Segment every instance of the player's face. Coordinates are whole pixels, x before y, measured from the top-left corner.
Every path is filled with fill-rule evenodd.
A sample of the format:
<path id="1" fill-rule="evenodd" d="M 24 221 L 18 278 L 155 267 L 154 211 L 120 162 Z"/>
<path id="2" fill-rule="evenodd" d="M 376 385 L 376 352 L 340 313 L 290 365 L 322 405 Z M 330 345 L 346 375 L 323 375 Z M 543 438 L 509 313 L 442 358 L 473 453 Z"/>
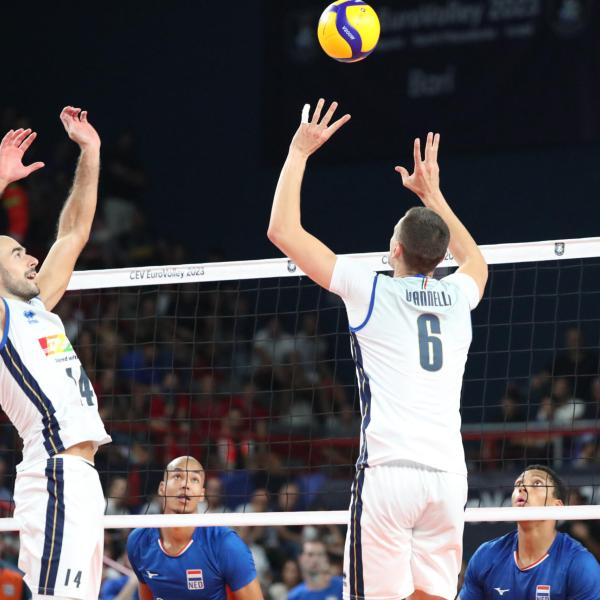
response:
<path id="1" fill-rule="evenodd" d="M 512 497 L 512 505 L 516 507 L 525 506 L 549 506 L 562 504 L 561 501 L 555 498 L 555 492 L 554 483 L 550 475 L 543 471 L 534 469 L 526 471 L 519 476 L 515 482 Z"/>
<path id="2" fill-rule="evenodd" d="M 170 466 L 166 472 L 166 480 L 162 481 L 159 488 L 159 494 L 165 498 L 165 503 L 164 514 L 187 514 L 196 512 L 198 504 L 204 497 L 204 472 L 198 469 L 198 465 L 192 464 L 182 464 L 180 465 Z"/>
<path id="3" fill-rule="evenodd" d="M 0 284 L 3 295 L 11 296 L 24 301 L 27 301 L 39 295 L 40 291 L 37 282 L 37 276 L 36 267 L 39 261 L 32 256 L 27 254 L 26 250 L 15 240 L 6 236 L 0 236 Z"/>

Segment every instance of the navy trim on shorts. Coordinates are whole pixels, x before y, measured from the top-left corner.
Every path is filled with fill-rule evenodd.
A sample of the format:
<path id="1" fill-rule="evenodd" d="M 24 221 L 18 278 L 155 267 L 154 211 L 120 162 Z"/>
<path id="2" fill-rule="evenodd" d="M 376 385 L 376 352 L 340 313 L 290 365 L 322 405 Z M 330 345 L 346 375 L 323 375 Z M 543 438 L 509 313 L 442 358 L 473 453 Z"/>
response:
<path id="1" fill-rule="evenodd" d="M 55 457 L 48 459 L 45 472 L 47 480 L 48 501 L 46 515 L 44 545 L 41 564 L 38 594 L 43 595 L 54 595 L 59 566 L 62 547 L 65 517 L 64 488 L 64 467 L 62 458 Z"/>
<path id="2" fill-rule="evenodd" d="M 376 273 L 374 277 L 371 295 L 369 307 L 366 318 L 361 324 L 356 327 L 349 326 L 350 332 L 354 333 L 360 330 L 366 326 L 371 316 L 374 306 L 375 296 L 377 284 L 379 273 Z"/>
<path id="3" fill-rule="evenodd" d="M 353 485 L 350 519 L 349 580 L 350 600 L 358 600 L 364 598 L 364 579 L 362 553 L 361 519 L 362 515 L 362 493 L 364 482 L 365 470 L 360 468 L 357 472 Z"/>

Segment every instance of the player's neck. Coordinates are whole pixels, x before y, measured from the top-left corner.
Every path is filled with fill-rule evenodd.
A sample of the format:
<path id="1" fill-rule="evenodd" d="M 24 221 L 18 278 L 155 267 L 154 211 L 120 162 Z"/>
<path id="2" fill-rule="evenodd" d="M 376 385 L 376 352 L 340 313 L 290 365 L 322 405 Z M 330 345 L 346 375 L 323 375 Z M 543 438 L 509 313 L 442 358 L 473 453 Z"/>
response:
<path id="1" fill-rule="evenodd" d="M 554 521 L 532 521 L 534 522 L 518 523 L 518 537 L 517 556 L 520 568 L 525 568 L 533 564 L 545 556 L 553 542 L 557 534 Z"/>
<path id="2" fill-rule="evenodd" d="M 177 555 L 188 545 L 192 538 L 195 528 L 196 527 L 175 527 L 173 528 L 164 528 L 160 530 L 161 543 L 164 551 L 171 555 Z"/>
<path id="3" fill-rule="evenodd" d="M 398 265 L 394 270 L 394 278 L 401 277 L 432 277 L 433 272 L 425 274 L 421 273 L 418 273 L 408 269 L 403 265 Z"/>
<path id="4" fill-rule="evenodd" d="M 326 588 L 329 586 L 331 578 L 328 573 L 321 573 L 311 578 L 310 576 L 306 578 L 305 584 L 308 589 L 314 591 L 318 591 Z"/>

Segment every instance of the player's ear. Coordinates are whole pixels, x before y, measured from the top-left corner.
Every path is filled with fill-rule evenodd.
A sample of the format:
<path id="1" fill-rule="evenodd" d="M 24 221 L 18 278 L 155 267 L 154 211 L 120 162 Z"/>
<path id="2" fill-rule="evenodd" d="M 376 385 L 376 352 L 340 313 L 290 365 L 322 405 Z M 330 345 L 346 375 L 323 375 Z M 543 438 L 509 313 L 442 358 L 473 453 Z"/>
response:
<path id="1" fill-rule="evenodd" d="M 164 497 L 166 494 L 165 486 L 165 482 L 163 479 L 159 484 L 158 491 L 158 495 Z"/>

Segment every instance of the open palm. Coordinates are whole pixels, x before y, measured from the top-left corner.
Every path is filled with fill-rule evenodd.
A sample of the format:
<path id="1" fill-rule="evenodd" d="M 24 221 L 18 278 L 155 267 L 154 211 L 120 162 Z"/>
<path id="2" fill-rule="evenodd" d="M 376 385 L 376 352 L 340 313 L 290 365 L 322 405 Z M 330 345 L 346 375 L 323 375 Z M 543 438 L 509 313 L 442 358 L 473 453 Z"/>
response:
<path id="1" fill-rule="evenodd" d="M 44 162 L 36 162 L 30 165 L 23 165 L 23 157 L 25 153 L 35 139 L 37 134 L 29 129 L 18 129 L 16 130 L 10 130 L 4 137 L 0 143 L 0 182 L 7 184 L 17 181 L 26 177 L 31 173 L 43 167 Z"/>

